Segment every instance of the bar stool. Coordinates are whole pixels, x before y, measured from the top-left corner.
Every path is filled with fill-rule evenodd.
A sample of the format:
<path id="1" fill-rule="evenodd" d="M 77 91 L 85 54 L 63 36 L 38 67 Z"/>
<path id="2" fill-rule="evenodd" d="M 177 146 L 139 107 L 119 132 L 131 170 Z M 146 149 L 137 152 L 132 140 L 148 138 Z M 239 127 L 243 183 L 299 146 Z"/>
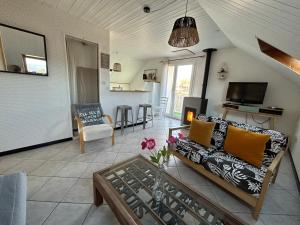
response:
<path id="1" fill-rule="evenodd" d="M 133 128 L 133 133 L 134 131 L 134 123 L 132 107 L 128 105 L 118 105 L 117 108 L 115 118 L 115 128 L 117 124 L 121 124 L 121 132 L 123 135 L 124 131 L 124 123 L 126 128 L 129 122 L 131 124 Z M 132 121 L 128 120 L 128 112 L 131 111 L 131 120 Z M 120 110 L 121 116 L 121 120 L 118 121 L 118 114 Z"/>
<path id="2" fill-rule="evenodd" d="M 143 123 L 143 129 L 145 129 L 146 123 L 146 122 L 151 121 L 152 121 L 152 127 L 153 125 L 153 120 L 152 105 L 150 104 L 139 104 L 138 110 L 137 113 L 136 124 L 140 121 L 144 122 Z M 139 117 L 140 109 L 141 107 L 143 111 L 143 118 Z M 148 109 L 150 109 L 150 114 L 148 114 Z"/>

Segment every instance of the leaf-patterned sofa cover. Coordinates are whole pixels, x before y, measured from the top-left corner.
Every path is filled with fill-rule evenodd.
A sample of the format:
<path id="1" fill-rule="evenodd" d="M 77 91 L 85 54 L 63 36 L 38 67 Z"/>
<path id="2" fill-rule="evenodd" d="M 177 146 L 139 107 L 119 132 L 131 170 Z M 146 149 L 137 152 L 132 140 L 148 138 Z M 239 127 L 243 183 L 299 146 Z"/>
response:
<path id="1" fill-rule="evenodd" d="M 287 136 L 277 131 L 257 127 L 252 125 L 225 120 L 215 117 L 211 117 L 203 118 L 203 115 L 201 118 L 207 121 L 216 123 L 213 133 L 211 142 L 212 146 L 208 149 L 201 145 L 192 141 L 187 138 L 183 139 L 178 139 L 176 145 L 176 150 L 181 154 L 190 160 L 203 166 L 207 170 L 222 178 L 232 184 L 238 187 L 246 192 L 255 196 L 259 195 L 266 172 L 268 167 L 279 152 L 285 148 L 287 143 Z M 259 168 L 247 163 L 240 159 L 230 154 L 226 153 L 223 149 L 223 147 L 226 136 L 228 125 L 232 125 L 241 128 L 255 132 L 269 134 L 271 137 L 269 141 L 266 145 L 262 166 Z"/>

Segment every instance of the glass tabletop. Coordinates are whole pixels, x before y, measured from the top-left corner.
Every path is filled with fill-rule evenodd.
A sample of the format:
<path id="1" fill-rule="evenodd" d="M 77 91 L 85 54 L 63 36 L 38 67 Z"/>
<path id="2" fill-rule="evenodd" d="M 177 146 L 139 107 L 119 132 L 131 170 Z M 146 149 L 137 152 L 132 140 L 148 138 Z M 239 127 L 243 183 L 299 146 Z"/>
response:
<path id="1" fill-rule="evenodd" d="M 149 225 L 159 224 L 168 225 L 211 225 L 244 224 L 234 219 L 232 220 L 231 216 L 228 212 L 224 212 L 222 208 L 216 206 L 204 197 L 193 191 L 185 185 L 173 177 L 164 172 L 163 175 L 163 181 L 165 189 L 164 199 L 159 203 L 155 202 L 152 196 L 152 190 L 158 168 L 141 156 L 138 157 L 103 172 L 102 176 L 112 185 L 113 189 L 117 191 L 120 196 L 139 219 L 142 224 Z"/>

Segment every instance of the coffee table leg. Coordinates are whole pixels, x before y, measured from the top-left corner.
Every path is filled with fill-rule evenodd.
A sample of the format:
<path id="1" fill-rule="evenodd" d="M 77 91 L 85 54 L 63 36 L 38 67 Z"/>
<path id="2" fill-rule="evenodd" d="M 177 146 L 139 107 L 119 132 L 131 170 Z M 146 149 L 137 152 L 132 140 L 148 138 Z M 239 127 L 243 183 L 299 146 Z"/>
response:
<path id="1" fill-rule="evenodd" d="M 93 191 L 94 189 L 93 193 L 94 191 L 94 203 L 96 206 L 100 206 L 103 202 L 103 198 L 102 196 L 96 187 L 94 183 Z"/>

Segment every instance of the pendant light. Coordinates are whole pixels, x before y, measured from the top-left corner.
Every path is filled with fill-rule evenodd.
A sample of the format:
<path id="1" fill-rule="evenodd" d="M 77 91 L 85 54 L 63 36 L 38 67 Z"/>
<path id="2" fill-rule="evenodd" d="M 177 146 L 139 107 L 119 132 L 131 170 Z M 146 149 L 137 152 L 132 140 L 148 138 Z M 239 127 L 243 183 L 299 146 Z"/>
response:
<path id="1" fill-rule="evenodd" d="M 180 48 L 193 46 L 199 42 L 199 38 L 195 19 L 192 17 L 188 17 L 186 16 L 187 12 L 188 0 L 187 0 L 186 5 L 186 7 L 185 16 L 177 19 L 174 24 L 173 29 L 168 42 L 171 46 Z"/>
<path id="2" fill-rule="evenodd" d="M 121 72 L 121 64 L 119 63 L 114 63 L 113 65 L 113 69 L 110 69 L 110 71 L 117 72 Z M 118 52 L 114 53 L 116 54 L 116 58 L 117 58 Z"/>
<path id="3" fill-rule="evenodd" d="M 121 64 L 119 63 L 114 63 L 113 66 L 113 71 L 116 72 L 121 72 Z"/>

